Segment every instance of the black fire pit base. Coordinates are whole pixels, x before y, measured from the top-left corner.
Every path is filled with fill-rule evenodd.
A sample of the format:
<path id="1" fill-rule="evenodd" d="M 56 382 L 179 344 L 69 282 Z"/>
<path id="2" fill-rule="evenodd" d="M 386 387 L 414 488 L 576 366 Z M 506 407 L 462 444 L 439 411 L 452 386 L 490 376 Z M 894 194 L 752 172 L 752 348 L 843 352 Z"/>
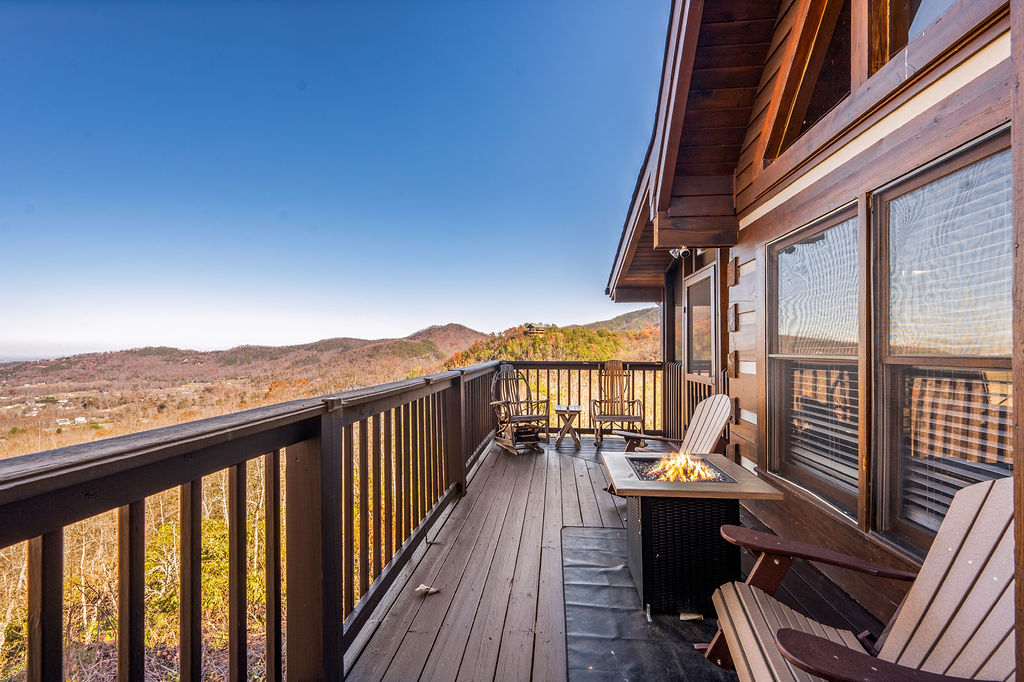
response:
<path id="1" fill-rule="evenodd" d="M 720 527 L 725 524 L 739 525 L 739 501 L 735 499 L 633 496 L 627 499 L 628 565 L 644 608 L 656 613 L 683 613 L 714 614 L 711 596 L 721 584 L 740 579 L 740 548 L 727 542 L 720 536 Z"/>

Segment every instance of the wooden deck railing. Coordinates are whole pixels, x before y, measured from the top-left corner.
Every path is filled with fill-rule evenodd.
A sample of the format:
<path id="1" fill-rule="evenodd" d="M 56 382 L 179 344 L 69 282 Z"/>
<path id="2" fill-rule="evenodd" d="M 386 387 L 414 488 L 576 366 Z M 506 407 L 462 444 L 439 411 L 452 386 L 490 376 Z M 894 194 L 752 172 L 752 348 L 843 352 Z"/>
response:
<path id="1" fill-rule="evenodd" d="M 201 680 L 201 537 L 202 477 L 228 469 L 229 619 L 229 680 L 247 680 L 246 567 L 246 470 L 248 462 L 264 457 L 266 589 L 266 680 L 281 680 L 282 647 L 287 647 L 288 679 L 341 679 L 345 653 L 435 521 L 465 489 L 467 471 L 493 435 L 494 419 L 490 405 L 490 381 L 498 363 L 487 364 L 314 399 L 308 399 L 0 461 L 0 548 L 28 540 L 28 680 L 63 680 L 63 527 L 103 512 L 118 509 L 118 679 L 144 679 L 145 497 L 178 487 L 180 498 L 180 680 Z M 280 508 L 280 461 L 284 460 L 285 511 Z M 282 614 L 282 568 L 287 574 L 287 613 Z M 282 636 L 282 616 L 287 617 L 287 642 Z M 286 545 L 286 566 L 282 566 L 282 540 Z"/>
<path id="2" fill-rule="evenodd" d="M 601 397 L 599 393 L 599 374 L 602 362 L 518 361 L 511 363 L 524 373 L 533 391 L 539 399 L 548 399 L 550 403 L 552 430 L 557 430 L 558 426 L 553 412 L 555 404 L 571 404 L 580 405 L 582 409 L 577 430 L 583 433 L 593 433 L 593 423 L 591 419 L 590 401 Z M 659 362 L 624 362 L 623 366 L 629 375 L 627 386 L 628 397 L 642 400 L 644 404 L 644 431 L 654 434 L 662 433 L 664 428 L 662 392 L 664 388 L 663 365 Z"/>

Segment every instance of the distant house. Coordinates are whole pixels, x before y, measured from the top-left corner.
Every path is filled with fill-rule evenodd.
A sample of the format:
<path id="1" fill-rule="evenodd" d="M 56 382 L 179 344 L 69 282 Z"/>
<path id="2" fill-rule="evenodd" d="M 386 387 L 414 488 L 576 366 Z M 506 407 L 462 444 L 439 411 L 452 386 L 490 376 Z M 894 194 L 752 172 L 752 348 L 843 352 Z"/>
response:
<path id="1" fill-rule="evenodd" d="M 76 417 L 74 421 L 75 424 L 85 424 L 88 422 L 87 421 L 86 417 Z"/>
<path id="2" fill-rule="evenodd" d="M 70 419 L 64 418 L 57 418 L 56 422 L 58 426 L 63 426 L 70 425 L 71 423 Z"/>

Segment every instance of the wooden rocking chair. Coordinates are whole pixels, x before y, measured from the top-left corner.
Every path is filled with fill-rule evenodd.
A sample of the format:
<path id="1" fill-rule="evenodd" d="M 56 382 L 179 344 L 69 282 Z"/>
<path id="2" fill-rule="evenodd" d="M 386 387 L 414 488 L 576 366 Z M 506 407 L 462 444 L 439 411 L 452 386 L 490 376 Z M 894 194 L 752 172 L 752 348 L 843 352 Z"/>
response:
<path id="1" fill-rule="evenodd" d="M 543 448 L 539 445 L 540 440 L 549 441 L 548 432 L 550 421 L 548 400 L 533 400 L 530 388 L 523 374 L 511 365 L 502 364 L 492 380 L 492 400 L 491 405 L 495 412 L 498 424 L 495 439 L 499 446 L 514 454 L 518 454 L 520 446 L 538 452 L 543 452 Z"/>
<path id="2" fill-rule="evenodd" d="M 603 443 L 604 432 L 608 425 L 621 424 L 635 424 L 642 436 L 644 417 L 644 409 L 643 400 L 631 399 L 632 392 L 628 390 L 629 375 L 623 368 L 622 361 L 613 360 L 605 362 L 599 372 L 599 386 L 600 398 L 590 400 L 591 416 L 594 427 L 594 445 L 598 447 Z"/>
<path id="3" fill-rule="evenodd" d="M 614 434 L 624 437 L 626 441 L 625 452 L 633 452 L 645 441 L 657 441 L 671 443 L 676 452 L 704 454 L 712 452 L 732 414 L 732 405 L 728 395 L 716 394 L 709 397 L 699 403 L 695 409 L 682 439 L 658 436 L 653 436 L 624 431 L 613 431 Z"/>
<path id="4" fill-rule="evenodd" d="M 707 649 L 706 656 L 723 667 L 735 667 L 741 681 L 812 679 L 807 673 L 830 680 L 904 680 L 931 681 L 963 679 L 1006 680 L 1015 675 L 1013 492 L 1011 477 L 974 484 L 957 492 L 918 575 L 736 526 L 722 526 L 722 537 L 761 555 L 745 583 L 726 583 L 713 596 L 721 629 Z M 866 641 L 868 637 L 817 623 L 772 598 L 793 557 L 829 564 L 881 577 L 915 581 L 877 643 Z"/>

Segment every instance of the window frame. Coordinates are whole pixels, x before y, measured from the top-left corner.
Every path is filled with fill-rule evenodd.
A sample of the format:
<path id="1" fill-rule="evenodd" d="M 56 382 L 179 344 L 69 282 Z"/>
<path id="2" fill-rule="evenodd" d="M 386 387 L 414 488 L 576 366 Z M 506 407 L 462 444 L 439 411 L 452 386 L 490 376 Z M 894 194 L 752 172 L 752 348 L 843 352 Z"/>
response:
<path id="1" fill-rule="evenodd" d="M 874 530 L 902 548 L 922 558 L 934 537 L 934 532 L 899 515 L 899 503 L 903 429 L 903 405 L 900 399 L 902 385 L 909 367 L 936 370 L 981 369 L 1012 371 L 1012 356 L 972 356 L 925 354 L 891 354 L 890 349 L 890 314 L 889 203 L 1010 148 L 1009 130 L 1000 128 L 968 146 L 955 150 L 879 189 L 870 195 L 874 295 L 872 299 L 875 345 L 872 361 L 872 380 L 874 387 L 876 460 L 873 488 Z"/>
<path id="2" fill-rule="evenodd" d="M 777 239 L 766 244 L 766 401 L 768 446 L 767 461 L 769 469 L 773 474 L 799 486 L 835 509 L 844 516 L 856 522 L 862 490 L 859 481 L 857 493 L 852 494 L 786 461 L 788 449 L 788 434 L 784 412 L 791 393 L 789 374 L 775 370 L 778 365 L 795 361 L 809 364 L 842 362 L 852 364 L 859 385 L 862 373 L 860 354 L 846 355 L 817 355 L 802 353 L 779 353 L 778 348 L 778 255 L 788 247 L 850 220 L 857 221 L 858 242 L 857 247 L 858 314 L 860 310 L 861 289 L 860 234 L 862 230 L 857 201 L 852 201 Z M 858 391 L 858 425 L 864 417 L 867 407 L 860 398 L 864 391 Z M 858 432 L 858 465 L 864 444 Z M 858 321 L 858 341 L 860 336 L 860 325 Z"/>

